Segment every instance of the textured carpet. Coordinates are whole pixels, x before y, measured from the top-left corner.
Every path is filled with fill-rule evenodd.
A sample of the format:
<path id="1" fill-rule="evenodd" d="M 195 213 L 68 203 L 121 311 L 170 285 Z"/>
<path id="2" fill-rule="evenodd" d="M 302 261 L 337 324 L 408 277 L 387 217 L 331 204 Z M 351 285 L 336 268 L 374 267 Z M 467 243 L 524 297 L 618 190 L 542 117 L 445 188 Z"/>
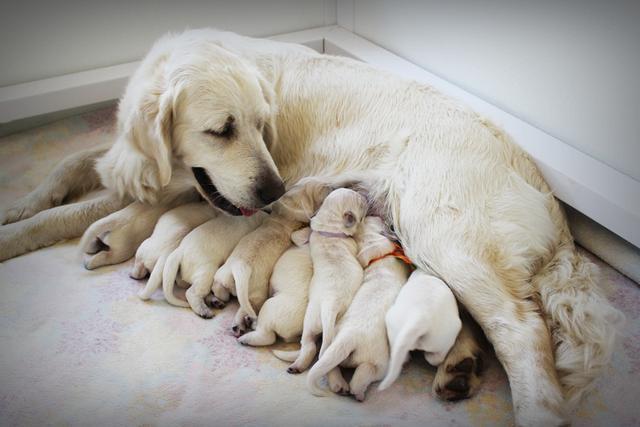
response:
<path id="1" fill-rule="evenodd" d="M 303 375 L 293 376 L 285 372 L 286 364 L 275 359 L 268 350 L 242 347 L 229 334 L 233 305 L 211 320 L 202 320 L 190 311 L 167 305 L 158 294 L 148 303 L 135 297 L 142 284 L 127 277 L 131 262 L 90 272 L 83 269 L 73 240 L 0 264 L 0 425 L 275 425 L 399 425 L 450 425 L 497 426 L 514 424 L 508 382 L 497 362 L 491 359 L 480 394 L 469 400 L 448 404 L 431 397 L 430 390 L 435 371 L 421 359 L 413 360 L 394 387 L 380 394 L 372 388 L 363 404 L 339 395 L 317 399 L 307 392 Z M 591 258 L 603 269 L 602 285 L 611 301 L 627 315 L 625 335 L 619 344 L 612 364 L 600 380 L 597 388 L 572 416 L 574 426 L 640 426 L 640 288 L 595 257 Z M 113 132 L 113 109 L 107 108 L 0 139 L 0 206 L 23 194 L 37 184 L 59 158 L 79 149 L 111 140 Z"/>

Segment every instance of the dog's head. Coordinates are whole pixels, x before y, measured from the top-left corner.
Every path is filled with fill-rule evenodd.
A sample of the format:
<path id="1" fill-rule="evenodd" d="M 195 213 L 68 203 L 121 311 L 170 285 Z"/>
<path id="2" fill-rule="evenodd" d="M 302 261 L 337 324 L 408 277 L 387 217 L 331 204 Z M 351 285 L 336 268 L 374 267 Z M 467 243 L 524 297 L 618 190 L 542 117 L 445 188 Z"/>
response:
<path id="1" fill-rule="evenodd" d="M 353 236 L 357 231 L 367 212 L 368 207 L 368 203 L 365 197 L 357 192 L 346 188 L 340 188 L 331 192 L 326 198 L 318 211 L 311 221 L 311 229 L 315 231 L 321 231 L 338 232 L 343 233 L 349 236 Z"/>
<path id="2" fill-rule="evenodd" d="M 235 54 L 211 41 L 180 43 L 170 40 L 155 46 L 131 80 L 120 105 L 118 121 L 118 139 L 110 151 L 98 162 L 97 169 L 105 186 L 143 201 L 154 201 L 161 190 L 170 183 L 174 168 L 184 168 L 193 174 L 193 183 L 204 198 L 217 207 L 232 215 L 249 214 L 276 200 L 284 193 L 285 187 L 269 151 L 277 140 L 275 123 L 276 107 L 273 89 L 256 68 Z"/>

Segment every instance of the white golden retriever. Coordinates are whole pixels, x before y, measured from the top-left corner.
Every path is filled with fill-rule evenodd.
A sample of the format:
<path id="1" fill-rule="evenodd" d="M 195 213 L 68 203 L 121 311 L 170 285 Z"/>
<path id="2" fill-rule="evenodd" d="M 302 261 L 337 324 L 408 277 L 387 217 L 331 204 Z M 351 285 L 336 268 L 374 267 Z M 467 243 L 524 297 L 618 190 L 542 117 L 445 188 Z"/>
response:
<path id="1" fill-rule="evenodd" d="M 142 279 L 150 273 L 146 286 L 138 295 L 142 300 L 148 300 L 155 291 L 162 283 L 162 274 L 167 257 L 176 249 L 184 237 L 193 229 L 218 214 L 208 203 L 196 202 L 198 203 L 189 203 L 170 210 L 161 216 L 156 225 L 151 236 L 142 243 L 136 252 L 134 265 L 130 276 L 135 279 Z"/>
<path id="2" fill-rule="evenodd" d="M 389 349 L 385 324 L 385 314 L 392 305 L 402 286 L 406 283 L 409 273 L 409 268 L 405 262 L 393 256 L 384 256 L 393 254 L 395 247 L 392 241 L 386 236 L 387 232 L 381 218 L 371 216 L 366 218 L 356 237 L 359 249 L 358 259 L 365 271 L 362 285 L 358 290 L 351 304 L 337 324 L 337 334 L 318 361 L 311 369 L 307 377 L 307 383 L 311 391 L 316 395 L 325 395 L 316 383 L 326 374 L 332 392 L 350 393 L 359 401 L 364 400 L 366 390 L 371 383 L 382 379 L 386 372 L 389 361 Z M 349 385 L 343 378 L 340 371 L 340 367 L 356 368 Z"/>
<path id="3" fill-rule="evenodd" d="M 285 251 L 275 264 L 269 283 L 271 296 L 264 303 L 258 315 L 256 328 L 238 338 L 239 343 L 254 346 L 264 346 L 272 344 L 276 341 L 276 336 L 280 337 L 286 342 L 295 342 L 302 334 L 304 316 L 308 301 L 308 290 L 313 272 L 313 268 L 308 243 L 304 243 L 299 246 L 292 247 Z"/>
<path id="4" fill-rule="evenodd" d="M 259 212 L 249 218 L 220 215 L 205 222 L 188 233 L 173 252 L 168 256 L 163 270 L 162 277 L 163 290 L 165 298 L 170 304 L 183 307 L 190 307 L 195 313 L 204 318 L 212 318 L 215 313 L 205 304 L 205 297 L 211 293 L 214 281 L 214 275 L 227 258 L 240 239 L 257 228 L 268 215 L 263 212 Z M 179 274 L 180 280 L 191 285 L 186 292 L 186 302 L 174 295 L 173 286 Z"/>
<path id="5" fill-rule="evenodd" d="M 609 363 L 621 315 L 608 302 L 597 285 L 599 277 L 594 265 L 577 253 L 563 211 L 531 159 L 496 126 L 428 86 L 399 78 L 355 60 L 319 54 L 300 46 L 205 29 L 164 36 L 153 47 L 131 79 L 120 105 L 117 142 L 96 163 L 102 184 L 119 195 L 154 203 L 194 185 L 209 202 L 232 215 L 248 214 L 283 195 L 284 187 L 306 176 L 333 176 L 349 171 L 364 177 L 374 203 L 394 229 L 412 262 L 422 271 L 441 277 L 486 333 L 509 377 L 517 423 L 521 425 L 557 425 L 566 422 L 566 410 L 592 388 L 595 379 Z M 122 206 L 112 197 L 32 214 L 60 200 L 47 190 L 66 195 L 75 182 L 97 180 L 95 171 L 67 166 L 24 201 L 18 201 L 4 221 L 26 220 L 0 228 L 0 258 L 5 259 L 80 233 L 88 224 Z M 471 334 L 458 340 L 435 376 L 445 384 L 458 377 L 447 370 L 469 357 L 476 364 L 475 340 Z M 73 164 L 85 164 L 100 151 L 77 155 Z M 477 380 L 474 368 L 467 378 Z"/>
<path id="6" fill-rule="evenodd" d="M 310 226 L 309 246 L 313 267 L 313 274 L 309 289 L 309 301 L 304 318 L 300 350 L 291 352 L 274 351 L 275 356 L 288 361 L 295 359 L 287 369 L 288 373 L 300 373 L 308 368 L 316 354 L 316 337 L 322 333 L 321 357 L 334 336 L 335 324 L 348 308 L 357 290 L 362 283 L 363 270 L 357 258 L 358 246 L 354 237 L 359 230 L 368 208 L 366 199 L 360 194 L 350 189 L 340 188 L 329 194 L 312 220 Z"/>
<path id="7" fill-rule="evenodd" d="M 232 325 L 233 333 L 238 336 L 250 329 L 254 329 L 257 318 L 256 311 L 260 310 L 268 296 L 269 288 L 269 278 L 277 261 L 285 250 L 291 245 L 291 236 L 294 230 L 301 228 L 315 212 L 329 192 L 331 188 L 321 182 L 311 179 L 305 179 L 292 188 L 272 206 L 272 212 L 258 228 L 243 238 L 235 248 L 223 266 L 216 272 L 213 291 L 218 300 L 225 301 L 229 298 L 227 290 L 236 295 L 240 306 Z"/>
<path id="8" fill-rule="evenodd" d="M 379 388 L 381 390 L 388 388 L 396 379 L 400 373 L 403 364 L 411 350 L 422 350 L 427 361 L 434 366 L 441 364 L 453 345 L 461 329 L 461 322 L 456 301 L 450 289 L 439 279 L 416 270 L 412 274 L 395 301 L 385 316 L 385 323 L 391 349 L 389 370 Z"/>

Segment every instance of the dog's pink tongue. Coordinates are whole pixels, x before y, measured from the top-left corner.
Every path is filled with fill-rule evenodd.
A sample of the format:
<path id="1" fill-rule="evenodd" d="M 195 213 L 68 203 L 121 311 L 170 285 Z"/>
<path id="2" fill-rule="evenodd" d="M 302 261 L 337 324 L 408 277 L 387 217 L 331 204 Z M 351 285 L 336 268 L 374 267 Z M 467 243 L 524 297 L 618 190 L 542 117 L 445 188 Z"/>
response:
<path id="1" fill-rule="evenodd" d="M 257 210 L 242 208 L 240 208 L 240 210 L 243 216 L 248 217 L 249 217 L 256 213 L 257 211 Z"/>

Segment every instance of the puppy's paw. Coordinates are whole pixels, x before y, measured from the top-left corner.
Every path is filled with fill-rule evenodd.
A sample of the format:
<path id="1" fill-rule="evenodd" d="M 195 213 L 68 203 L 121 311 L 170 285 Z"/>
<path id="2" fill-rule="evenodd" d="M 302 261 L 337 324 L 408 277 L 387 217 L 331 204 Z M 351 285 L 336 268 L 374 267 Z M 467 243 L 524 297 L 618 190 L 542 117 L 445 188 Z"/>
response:
<path id="1" fill-rule="evenodd" d="M 466 354 L 466 352 L 452 351 L 438 368 L 433 384 L 433 392 L 440 398 L 444 400 L 453 401 L 464 399 L 471 397 L 478 391 L 481 383 L 481 375 L 483 371 L 483 357 L 481 353 L 471 354 Z"/>
<path id="2" fill-rule="evenodd" d="M 252 317 L 246 314 L 243 318 L 243 323 L 245 330 L 245 331 L 254 330 L 256 329 L 257 325 L 257 318 Z"/>
<path id="3" fill-rule="evenodd" d="M 232 325 L 232 335 L 237 338 L 238 338 L 244 334 L 245 332 L 244 328 L 239 325 Z"/>
<path id="4" fill-rule="evenodd" d="M 350 389 L 349 385 L 344 378 L 340 375 L 331 375 L 331 372 L 327 378 L 330 390 L 335 393 L 342 395 L 346 395 L 350 394 Z"/>
<path id="5" fill-rule="evenodd" d="M 358 402 L 363 402 L 365 399 L 365 393 L 363 392 L 358 392 L 356 393 L 351 393 Z"/>
<path id="6" fill-rule="evenodd" d="M 208 294 L 205 298 L 204 300 L 206 305 L 211 308 L 218 309 L 222 309 L 226 307 L 226 303 L 220 300 L 215 296 L 212 294 Z"/>

